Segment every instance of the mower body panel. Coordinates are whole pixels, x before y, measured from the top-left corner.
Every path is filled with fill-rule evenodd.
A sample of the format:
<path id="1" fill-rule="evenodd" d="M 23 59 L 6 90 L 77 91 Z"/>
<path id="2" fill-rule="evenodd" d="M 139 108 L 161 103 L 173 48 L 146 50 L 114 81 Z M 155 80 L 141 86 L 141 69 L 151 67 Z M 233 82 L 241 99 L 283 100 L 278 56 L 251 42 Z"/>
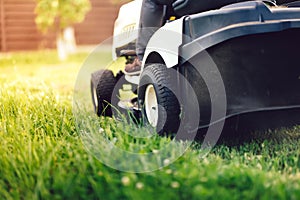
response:
<path id="1" fill-rule="evenodd" d="M 138 28 L 139 22 L 142 3 L 142 0 L 135 0 L 121 6 L 118 15 L 117 19 L 115 21 L 114 26 L 114 30 L 112 44 L 112 57 L 115 61 L 120 55 L 120 51 L 124 49 L 128 49 L 135 50 L 135 42 L 137 38 L 138 32 Z"/>
<path id="2" fill-rule="evenodd" d="M 155 32 L 149 41 L 145 52 L 143 62 L 143 66 L 147 63 L 152 63 L 156 61 L 151 58 L 152 54 L 157 54 L 163 59 L 165 64 L 169 68 L 173 67 L 178 64 L 179 58 L 180 57 L 179 52 L 179 48 L 182 44 L 184 38 L 183 33 L 183 25 L 185 20 L 185 16 L 181 18 L 176 20 L 165 24 L 164 26 Z"/>

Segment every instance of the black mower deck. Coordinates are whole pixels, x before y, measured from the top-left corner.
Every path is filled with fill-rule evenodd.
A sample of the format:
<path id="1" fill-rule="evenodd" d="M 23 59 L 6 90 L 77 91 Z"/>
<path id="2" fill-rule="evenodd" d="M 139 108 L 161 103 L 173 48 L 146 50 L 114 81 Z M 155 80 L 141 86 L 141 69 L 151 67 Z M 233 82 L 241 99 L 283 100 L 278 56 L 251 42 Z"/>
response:
<path id="1" fill-rule="evenodd" d="M 199 107 L 201 112 L 199 125 L 200 129 L 228 118 L 226 125 L 236 130 L 253 129 L 257 127 L 273 128 L 300 124 L 300 47 L 300 9 L 276 9 L 271 11 L 267 6 L 260 2 L 250 2 L 238 9 L 222 9 L 199 14 L 186 17 L 185 26 L 185 32 L 189 37 L 182 46 L 180 50 L 183 59 L 179 69 L 192 86 L 198 98 Z M 222 79 L 217 81 L 223 81 L 226 93 L 226 115 L 224 119 L 216 119 L 210 122 L 212 105 L 210 96 L 219 94 L 210 94 L 207 84 L 202 76 L 214 77 L 213 65 L 217 66 Z M 192 109 L 195 103 L 186 98 L 188 109 Z M 183 90 L 183 97 L 188 97 L 190 92 L 186 86 Z M 208 55 L 213 62 L 203 62 Z M 239 7 L 235 5 L 230 7 Z"/>

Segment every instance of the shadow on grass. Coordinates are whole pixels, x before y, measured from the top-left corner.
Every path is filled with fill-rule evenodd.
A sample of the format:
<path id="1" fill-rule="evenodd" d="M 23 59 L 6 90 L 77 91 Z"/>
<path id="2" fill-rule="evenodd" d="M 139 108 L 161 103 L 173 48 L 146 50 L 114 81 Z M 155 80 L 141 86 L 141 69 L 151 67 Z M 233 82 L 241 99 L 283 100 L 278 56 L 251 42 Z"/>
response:
<path id="1" fill-rule="evenodd" d="M 226 146 L 230 148 L 238 148 L 244 145 L 250 145 L 256 143 L 254 144 L 260 145 L 264 143 L 268 143 L 270 144 L 277 145 L 289 143 L 294 143 L 299 142 L 300 138 L 300 126 L 293 126 L 295 127 L 285 128 L 273 129 L 257 131 L 251 131 L 247 132 L 245 131 L 238 133 L 228 132 L 222 133 L 219 139 L 215 148 L 217 148 L 221 146 Z M 194 143 L 193 148 L 198 149 L 200 149 L 203 139 L 199 137 L 194 141 Z"/>

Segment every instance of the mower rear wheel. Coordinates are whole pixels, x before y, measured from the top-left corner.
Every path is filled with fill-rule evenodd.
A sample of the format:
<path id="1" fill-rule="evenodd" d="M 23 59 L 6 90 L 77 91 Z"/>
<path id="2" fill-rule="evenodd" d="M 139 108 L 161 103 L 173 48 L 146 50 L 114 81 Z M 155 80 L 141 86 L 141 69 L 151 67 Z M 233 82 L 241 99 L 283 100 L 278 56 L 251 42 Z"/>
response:
<path id="1" fill-rule="evenodd" d="M 94 108 L 95 111 L 98 116 L 106 116 L 111 117 L 112 113 L 111 102 L 114 89 L 117 82 L 116 78 L 111 70 L 101 70 L 94 72 L 91 77 L 91 88 L 92 100 Z"/>

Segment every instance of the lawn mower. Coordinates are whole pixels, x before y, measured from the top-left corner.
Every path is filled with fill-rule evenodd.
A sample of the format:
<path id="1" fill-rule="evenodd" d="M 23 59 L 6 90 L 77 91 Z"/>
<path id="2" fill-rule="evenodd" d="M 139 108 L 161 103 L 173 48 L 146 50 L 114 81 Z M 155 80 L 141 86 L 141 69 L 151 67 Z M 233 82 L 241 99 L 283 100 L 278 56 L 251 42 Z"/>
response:
<path id="1" fill-rule="evenodd" d="M 182 123 L 187 134 L 190 131 L 200 133 L 207 131 L 211 127 L 221 127 L 222 131 L 230 131 L 239 132 L 261 130 L 295 126 L 300 124 L 300 63 L 298 57 L 300 53 L 300 2 L 292 2 L 254 1 L 214 3 L 219 1 L 212 1 L 209 7 L 197 0 L 179 0 L 172 3 L 172 17 L 167 16 L 165 24 L 154 33 L 147 46 L 143 61 L 141 74 L 134 76 L 128 76 L 121 71 L 115 75 L 111 70 L 100 70 L 93 73 L 91 80 L 91 88 L 94 107 L 97 114 L 110 117 L 114 115 L 114 110 L 122 110 L 130 114 L 134 119 L 143 119 L 161 134 L 177 132 Z M 114 29 L 113 58 L 125 57 L 128 64 L 135 58 L 135 42 L 137 34 L 141 1 L 135 0 L 121 7 Z M 137 95 L 131 99 L 121 100 L 117 91 L 125 84 L 130 84 L 132 92 Z"/>

